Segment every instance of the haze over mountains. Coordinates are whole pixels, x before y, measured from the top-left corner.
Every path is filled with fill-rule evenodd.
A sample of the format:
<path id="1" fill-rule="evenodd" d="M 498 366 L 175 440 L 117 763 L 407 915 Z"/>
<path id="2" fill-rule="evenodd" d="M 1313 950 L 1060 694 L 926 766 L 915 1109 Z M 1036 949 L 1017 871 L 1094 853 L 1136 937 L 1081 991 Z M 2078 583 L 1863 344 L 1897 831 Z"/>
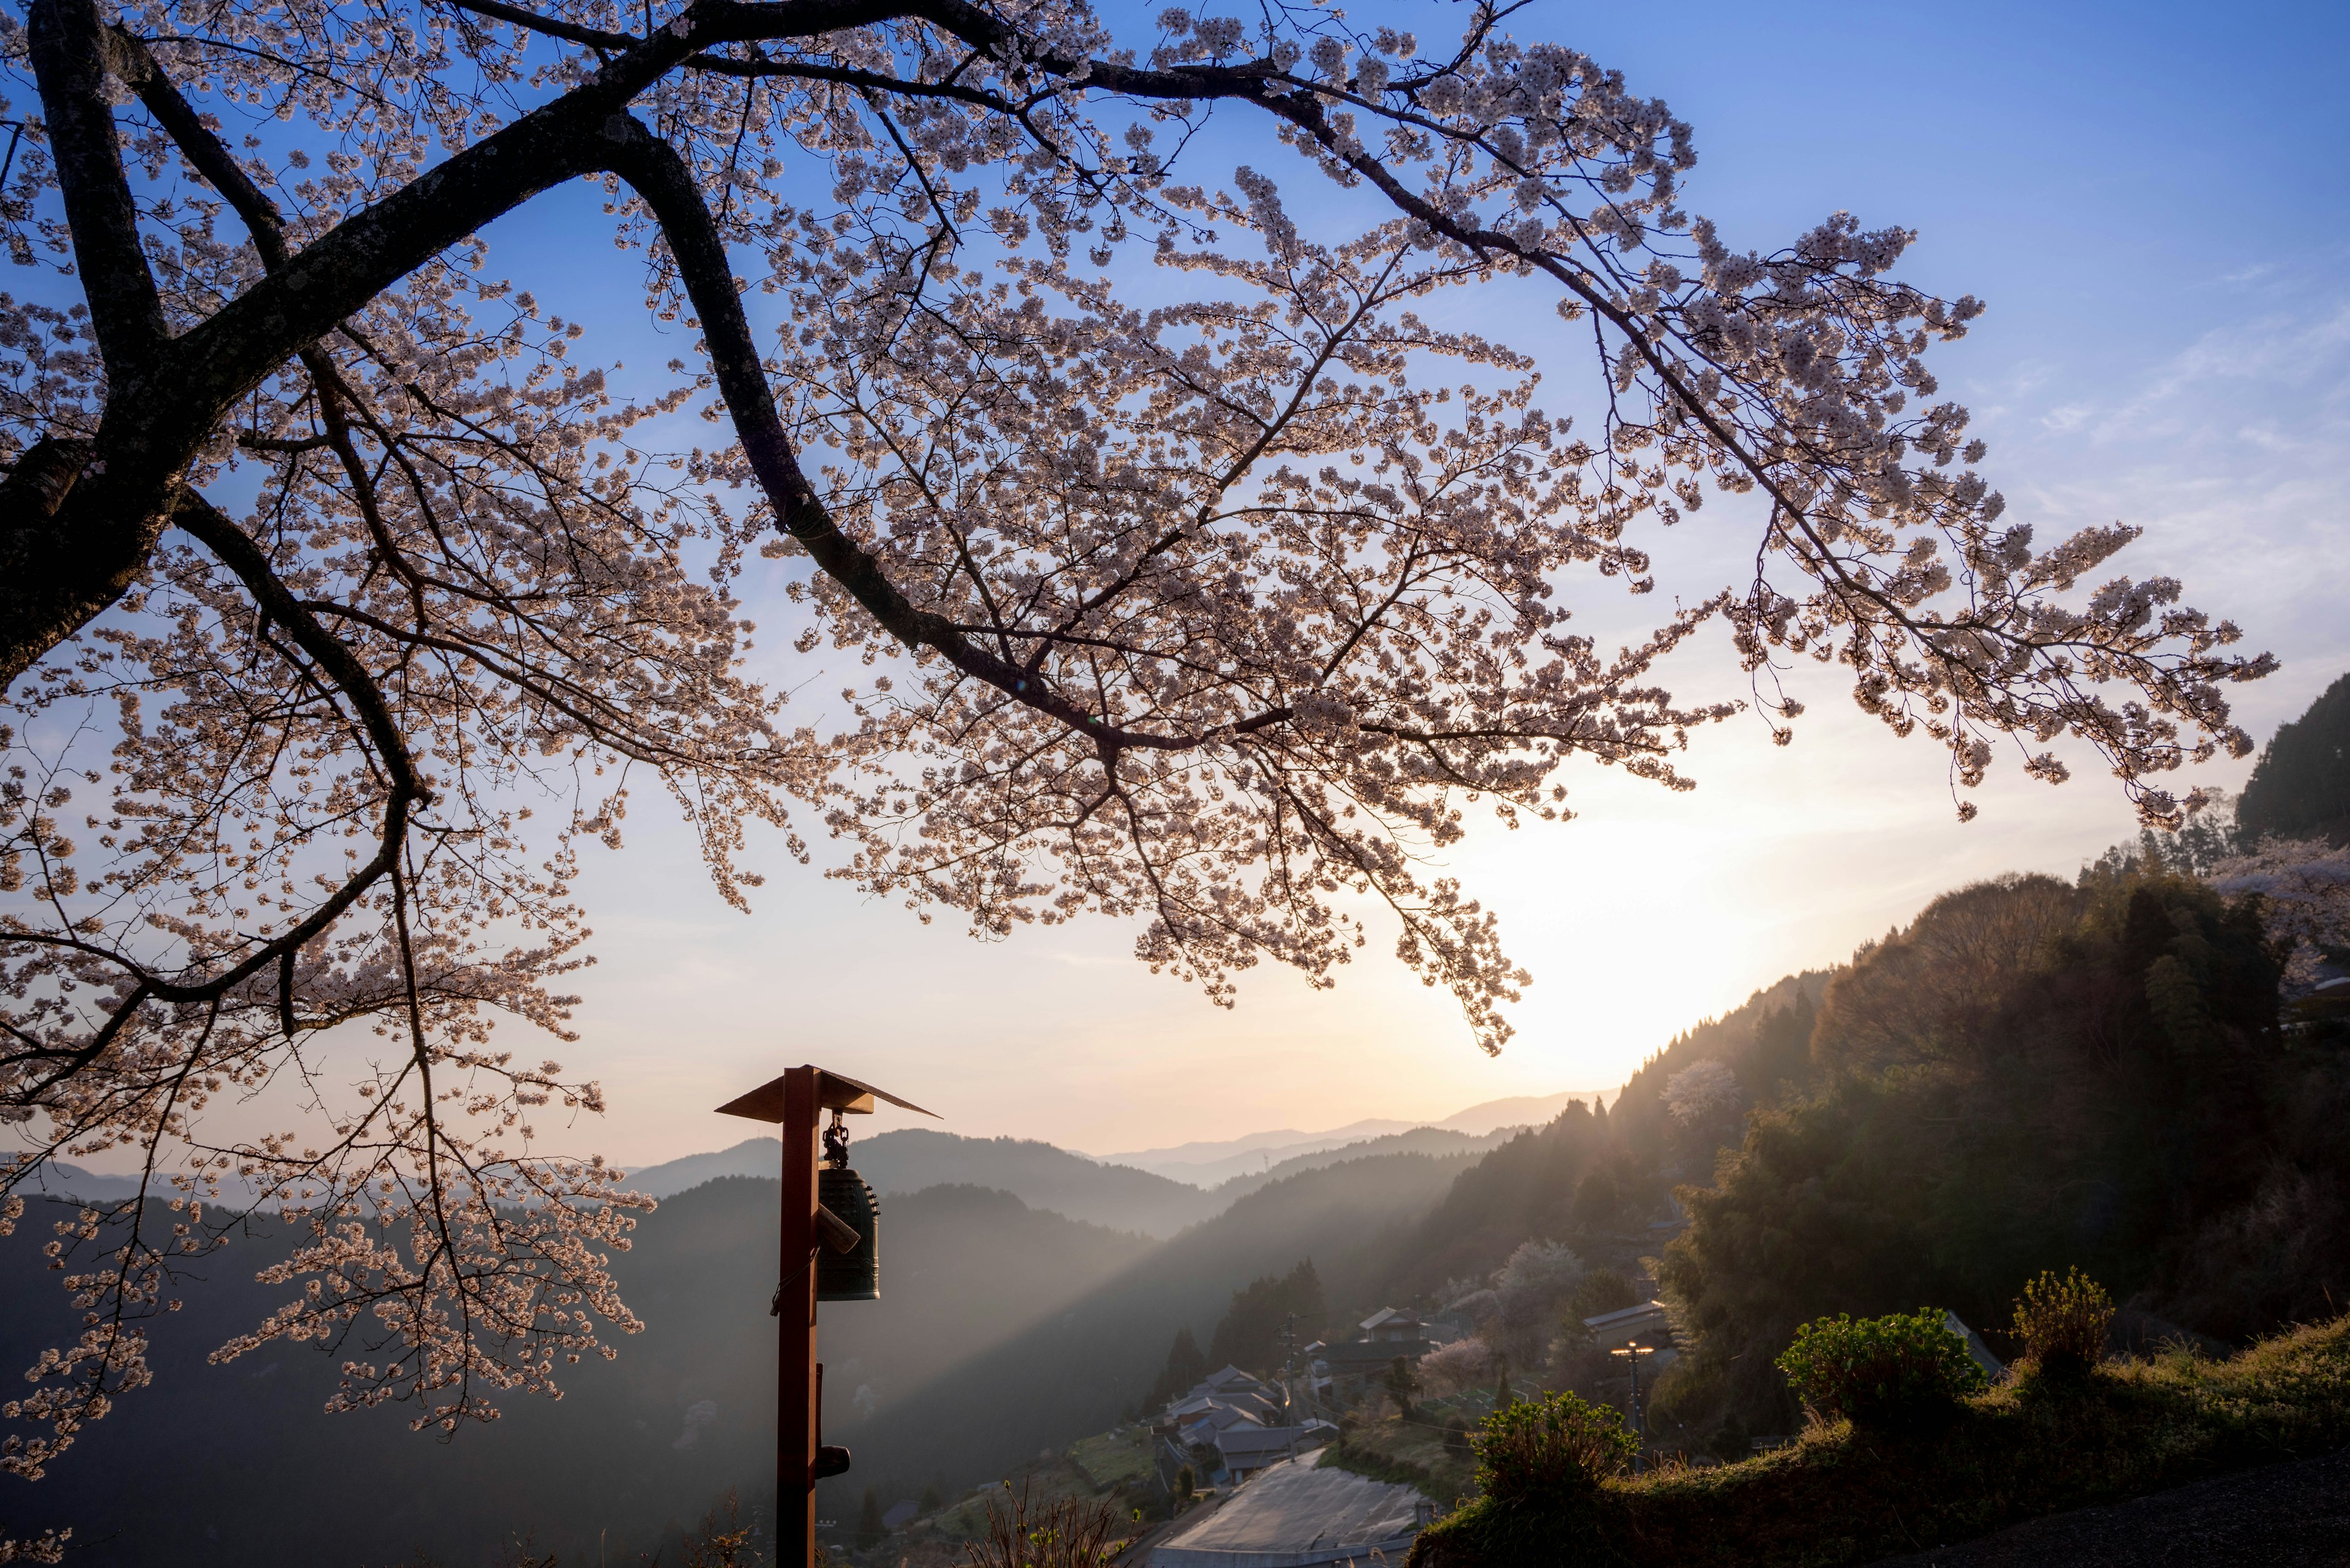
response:
<path id="1" fill-rule="evenodd" d="M 1575 1089 L 1541 1096 L 1513 1096 L 1481 1103 L 1440 1121 L 1425 1123 L 1373 1118 L 1316 1134 L 1287 1128 L 1254 1133 L 1226 1140 L 1197 1141 L 1172 1147 L 1092 1156 L 1103 1162 L 1136 1168 L 1205 1189 L 1242 1175 L 1259 1174 L 1287 1160 L 1424 1127 L 1482 1137 L 1506 1127 L 1545 1125 L 1571 1100 L 1606 1099 L 1612 1090 Z"/>
<path id="2" fill-rule="evenodd" d="M 1568 1101 L 1607 1097 L 1592 1090 L 1489 1101 L 1430 1125 L 1372 1119 L 1315 1135 L 1285 1128 L 1219 1143 L 1196 1143 L 1122 1157 L 1091 1157 L 1036 1140 L 969 1137 L 928 1128 L 902 1129 L 854 1140 L 851 1158 L 859 1174 L 881 1194 L 909 1194 L 941 1185 L 977 1186 L 1012 1194 L 1026 1205 L 1085 1222 L 1162 1239 L 1226 1210 L 1232 1203 L 1271 1182 L 1346 1159 L 1406 1152 L 1444 1158 L 1482 1153 L 1519 1127 L 1546 1124 Z M 774 1137 L 753 1137 L 734 1146 L 629 1172 L 629 1186 L 664 1199 L 715 1179 L 736 1177 L 768 1179 L 775 1173 L 780 1150 Z"/>
<path id="3" fill-rule="evenodd" d="M 1333 1163 L 1376 1154 L 1413 1153 L 1441 1157 L 1482 1153 L 1514 1128 L 1548 1124 L 1569 1101 L 1607 1101 L 1608 1091 L 1572 1090 L 1550 1096 L 1511 1097 L 1484 1102 L 1432 1123 L 1372 1118 L 1315 1134 L 1287 1128 L 1112 1156 L 1091 1156 L 1036 1140 L 969 1137 L 928 1128 L 903 1129 L 854 1140 L 854 1166 L 879 1193 L 907 1194 L 941 1185 L 971 1185 L 1013 1194 L 1025 1205 L 1090 1224 L 1162 1239 L 1225 1210 L 1232 1203 L 1274 1180 Z M 732 1146 L 629 1171 L 629 1185 L 661 1199 L 725 1178 L 773 1179 L 780 1155 L 776 1139 L 759 1136 Z M 90 1201 L 118 1200 L 137 1195 L 137 1178 L 56 1164 L 36 1176 L 31 1193 Z"/>

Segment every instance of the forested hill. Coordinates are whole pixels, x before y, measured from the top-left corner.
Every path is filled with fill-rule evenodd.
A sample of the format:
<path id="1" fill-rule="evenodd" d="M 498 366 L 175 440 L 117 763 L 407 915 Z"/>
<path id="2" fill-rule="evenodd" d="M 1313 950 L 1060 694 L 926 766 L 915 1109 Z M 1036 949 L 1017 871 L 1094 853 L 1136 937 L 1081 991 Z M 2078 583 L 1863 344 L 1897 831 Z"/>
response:
<path id="1" fill-rule="evenodd" d="M 1675 1075 L 1702 1062 L 1722 1062 L 1737 1077 L 1743 1104 L 1768 1103 L 1804 1056 L 1810 1008 L 1827 981 L 1823 972 L 1784 978 L 1721 1018 L 1709 1020 L 1674 1039 L 1635 1074 L 1604 1113 L 1578 1102 L 1543 1128 L 1520 1133 L 1464 1171 L 1424 1220 L 1379 1289 L 1384 1296 L 1440 1305 L 1448 1282 L 1483 1275 L 1499 1267 L 1517 1246 L 1531 1239 L 1563 1240 L 1590 1258 L 1630 1270 L 1664 1238 L 1649 1229 L 1672 1220 L 1671 1189 L 1679 1180 L 1710 1170 L 1716 1139 L 1737 1127 L 1737 1108 L 1693 1131 L 1672 1118 L 1664 1104 L 1665 1086 Z"/>
<path id="2" fill-rule="evenodd" d="M 2086 1268 L 2125 1303 L 2123 1330 L 2142 1344 L 2188 1333 L 2232 1341 L 2333 1312 L 2350 1295 L 2350 1057 L 2338 1029 L 2281 1027 L 2277 959 L 2251 903 L 2226 903 L 2204 883 L 2145 867 L 2068 883 L 2012 877 L 1945 895 L 1895 937 L 1863 950 L 1829 988 L 1810 1036 L 1806 1092 L 1753 1116 L 1714 1182 L 1687 1192 L 1693 1224 L 1665 1253 L 1665 1277 L 1701 1348 L 1663 1392 L 1690 1426 L 1793 1418 L 1784 1390 L 1767 1367 L 1797 1324 L 1825 1312 L 1877 1314 L 1931 1301 L 1995 1332 L 2020 1284 L 2043 1269 Z"/>
<path id="3" fill-rule="evenodd" d="M 2338 678 L 2296 721 L 2282 726 L 2267 745 L 2236 806 L 2237 826 L 2247 836 L 2324 837 L 2338 845 L 2350 845 L 2350 673 Z"/>

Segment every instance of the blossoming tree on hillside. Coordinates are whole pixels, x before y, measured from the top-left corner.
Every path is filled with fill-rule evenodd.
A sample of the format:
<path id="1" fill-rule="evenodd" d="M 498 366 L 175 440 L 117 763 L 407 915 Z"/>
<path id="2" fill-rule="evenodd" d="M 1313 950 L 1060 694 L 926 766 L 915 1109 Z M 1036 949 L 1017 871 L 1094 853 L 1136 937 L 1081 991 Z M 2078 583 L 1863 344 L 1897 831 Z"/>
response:
<path id="1" fill-rule="evenodd" d="M 633 1326 L 601 1263 L 630 1217 L 615 1171 L 534 1153 L 532 1117 L 598 1093 L 492 1040 L 499 1012 L 561 1033 L 586 932 L 568 889 L 580 835 L 618 842 L 629 777 L 658 778 L 692 824 L 721 892 L 745 898 L 744 823 L 789 826 L 794 798 L 847 846 L 841 876 L 991 932 L 1095 911 L 1139 922 L 1139 956 L 1230 1000 L 1235 973 L 1269 957 L 1326 984 L 1383 905 L 1405 963 L 1451 992 L 1488 1049 L 1524 978 L 1474 898 L 1423 867 L 1478 805 L 1512 820 L 1564 815 L 1560 765 L 1582 755 L 1681 788 L 1671 753 L 1734 702 L 1664 691 L 1656 661 L 1717 618 L 1762 693 L 1777 659 L 1841 663 L 1864 710 L 1945 746 L 1961 790 L 2014 738 L 2032 774 L 2060 780 L 2059 736 L 2095 750 L 2152 822 L 2180 811 L 2160 779 L 2185 760 L 2246 749 L 2221 689 L 2267 670 L 2166 579 L 2086 581 L 2134 533 L 2120 524 L 2044 545 L 2004 516 L 1923 356 L 1977 314 L 1890 276 L 1910 235 L 1835 215 L 1777 251 L 1743 252 L 1679 205 L 1690 129 L 1583 54 L 1514 37 L 1490 4 L 1442 45 L 1287 5 L 1246 23 L 1171 10 L 1130 31 L 1074 0 L 374 1 L 28 0 L 0 26 L 12 105 L 0 217 L 26 291 L 0 308 L 0 677 L 8 682 L 0 1110 L 22 1139 L 12 1189 L 54 1157 L 136 1151 L 149 1198 L 80 1220 L 55 1248 L 88 1331 L 40 1366 L 0 1466 L 33 1477 L 144 1370 L 142 1318 L 169 1305 L 172 1270 L 256 1202 L 306 1217 L 285 1309 L 222 1355 L 283 1334 L 350 1344 L 344 1402 L 413 1401 L 419 1424 L 451 1426 Z M 582 331 L 495 270 L 484 226 L 573 182 L 601 189 L 610 239 L 642 263 L 647 310 L 699 336 L 661 376 L 590 367 Z M 1745 498 L 1753 573 L 1697 589 L 1614 650 L 1572 628 L 1565 589 L 1653 586 L 1642 535 L 1726 493 Z M 858 670 L 840 723 L 786 725 L 780 698 L 748 677 L 737 578 L 752 552 L 793 557 L 803 654 L 827 643 Z M 1584 344 L 1595 413 L 1581 429 L 1541 408 L 1526 348 L 1438 324 L 1451 290 L 1539 291 Z M 213 1136 L 207 1105 L 297 1082 L 302 1118 L 279 1137 Z M 1245 117 L 1252 166 L 1195 170 L 1211 115 Z M 1114 282 L 1157 266 L 1180 303 L 1137 304 Z M 698 413 L 723 438 L 671 453 L 663 431 Z M 1322 190 L 1309 224 L 1284 204 L 1301 181 Z"/>

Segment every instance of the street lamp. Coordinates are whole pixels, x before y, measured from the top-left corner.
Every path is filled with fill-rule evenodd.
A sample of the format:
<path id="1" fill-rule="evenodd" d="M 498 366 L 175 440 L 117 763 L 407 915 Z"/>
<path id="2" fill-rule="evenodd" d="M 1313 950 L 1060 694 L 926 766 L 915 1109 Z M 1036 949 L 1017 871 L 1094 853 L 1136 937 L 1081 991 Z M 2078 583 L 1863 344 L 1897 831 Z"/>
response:
<path id="1" fill-rule="evenodd" d="M 781 1280 L 771 1307 L 779 1329 L 776 1524 L 777 1563 L 815 1563 L 815 1482 L 849 1469 L 848 1450 L 820 1444 L 822 1366 L 816 1360 L 816 1312 L 819 1300 L 878 1299 L 878 1206 L 869 1189 L 848 1167 L 844 1114 L 870 1114 L 878 1099 L 928 1116 L 935 1114 L 880 1089 L 811 1065 L 803 1065 L 717 1108 L 718 1113 L 775 1124 L 782 1142 Z M 832 1124 L 822 1136 L 828 1167 L 818 1174 L 818 1123 L 828 1110 Z"/>
<path id="2" fill-rule="evenodd" d="M 1631 1374 L 1631 1424 L 1636 1441 L 1634 1460 L 1636 1475 L 1641 1473 L 1643 1469 L 1645 1428 L 1640 1407 L 1638 1370 L 1641 1357 L 1655 1354 L 1653 1349 L 1634 1341 L 1625 1346 L 1610 1349 L 1609 1355 L 1627 1358 Z"/>

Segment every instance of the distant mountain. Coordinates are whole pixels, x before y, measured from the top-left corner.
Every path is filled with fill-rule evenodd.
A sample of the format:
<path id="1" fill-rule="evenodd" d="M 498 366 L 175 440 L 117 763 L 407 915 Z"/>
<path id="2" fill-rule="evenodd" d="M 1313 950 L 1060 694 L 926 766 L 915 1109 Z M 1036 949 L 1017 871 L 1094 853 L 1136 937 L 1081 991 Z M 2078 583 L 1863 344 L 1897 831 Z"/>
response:
<path id="1" fill-rule="evenodd" d="M 535 1554 L 625 1561 L 662 1547 L 731 1486 L 753 1510 L 771 1494 L 775 1331 L 766 1307 L 776 1279 L 775 1140 L 758 1139 L 633 1173 L 630 1183 L 664 1198 L 613 1265 L 645 1332 L 619 1342 L 619 1361 L 568 1368 L 562 1404 L 515 1397 L 502 1420 L 442 1444 L 407 1431 L 404 1409 L 320 1416 L 343 1352 L 282 1345 L 220 1367 L 204 1354 L 283 1302 L 288 1287 L 256 1286 L 252 1272 L 282 1251 L 268 1224 L 190 1272 L 184 1310 L 156 1324 L 155 1384 L 126 1397 L 34 1490 L 0 1478 L 0 1515 L 18 1526 L 75 1524 L 78 1557 L 97 1568 L 285 1561 L 479 1563 L 526 1542 Z M 1312 1258 L 1337 1322 L 1407 1296 L 1435 1253 L 1448 1267 L 1489 1267 L 1556 1202 L 1560 1179 L 1584 1157 L 1513 1126 L 1546 1116 L 1558 1097 L 1479 1106 L 1449 1119 L 1464 1127 L 1357 1124 L 1336 1147 L 1259 1147 L 1258 1168 L 1209 1189 L 1036 1143 L 910 1129 L 857 1140 L 856 1167 L 882 1191 L 882 1300 L 824 1308 L 825 1439 L 852 1446 L 856 1469 L 829 1489 L 827 1509 L 850 1507 L 868 1484 L 893 1497 L 986 1479 L 1008 1463 L 1118 1421 L 1150 1388 L 1178 1327 L 1206 1343 L 1236 1289 Z M 51 1232 L 37 1201 L 13 1238 L 0 1239 L 0 1372 L 78 1333 L 70 1299 L 27 1253 Z M 339 1497 L 361 1476 L 380 1501 L 363 1511 L 275 1506 L 249 1490 L 257 1473 L 294 1498 Z M 120 1180 L 68 1170 L 52 1184 L 106 1197 Z M 190 1447 L 192 1431 L 234 1432 L 235 1441 Z"/>
<path id="2" fill-rule="evenodd" d="M 137 1177 L 92 1172 L 71 1164 L 53 1163 L 36 1169 L 19 1192 L 28 1199 L 42 1196 L 77 1199 L 88 1201 L 113 1200 L 135 1196 L 140 1185 Z"/>
<path id="3" fill-rule="evenodd" d="M 1166 1237 L 1226 1207 L 1237 1193 L 1214 1197 L 1198 1188 L 1138 1169 L 1102 1164 L 1043 1142 L 1005 1137 L 983 1139 L 913 1127 L 856 1139 L 851 1146 L 852 1164 L 880 1194 L 908 1193 L 944 1184 L 975 1186 L 1014 1194 L 1025 1205 L 1088 1223 L 1154 1237 Z M 663 1199 L 722 1177 L 775 1178 L 781 1155 L 776 1138 L 758 1137 L 723 1151 L 691 1156 L 629 1174 L 629 1186 Z"/>
<path id="4" fill-rule="evenodd" d="M 1208 1189 L 1248 1174 L 1259 1174 L 1298 1158 L 1362 1144 L 1383 1136 L 1430 1127 L 1482 1137 L 1509 1127 L 1540 1126 L 1550 1121 L 1572 1100 L 1607 1099 L 1613 1091 L 1584 1089 L 1541 1096 L 1514 1096 L 1481 1103 L 1441 1120 L 1419 1123 L 1372 1118 L 1315 1134 L 1288 1128 L 1253 1133 L 1232 1139 L 1192 1142 L 1172 1147 L 1099 1156 L 1102 1161 L 1134 1168 Z"/>
<path id="5" fill-rule="evenodd" d="M 1619 1090 L 1576 1089 L 1543 1096 L 1513 1096 L 1479 1103 L 1433 1126 L 1481 1137 L 1506 1127 L 1540 1127 L 1555 1118 L 1570 1102 L 1611 1102 Z"/>
<path id="6" fill-rule="evenodd" d="M 1413 1153 L 1445 1157 L 1481 1154 L 1523 1129 L 1509 1127 L 1480 1137 L 1437 1127 L 1422 1127 L 1292 1157 L 1262 1171 L 1233 1177 L 1211 1189 L 1209 1195 L 1220 1209 L 1269 1184 L 1305 1171 L 1378 1155 Z"/>
<path id="7" fill-rule="evenodd" d="M 1255 1133 L 1230 1140 L 1191 1142 L 1170 1147 L 1099 1156 L 1100 1161 L 1135 1168 L 1201 1187 L 1211 1187 L 1247 1172 L 1262 1172 L 1272 1164 L 1381 1136 L 1409 1130 L 1419 1124 L 1399 1120 L 1369 1119 L 1317 1134 L 1289 1128 Z"/>
<path id="8" fill-rule="evenodd" d="M 772 1137 L 757 1137 L 720 1151 L 697 1154 L 629 1172 L 624 1184 L 657 1199 L 665 1199 L 719 1179 L 739 1177 L 775 1179 L 779 1175 L 780 1140 Z"/>

